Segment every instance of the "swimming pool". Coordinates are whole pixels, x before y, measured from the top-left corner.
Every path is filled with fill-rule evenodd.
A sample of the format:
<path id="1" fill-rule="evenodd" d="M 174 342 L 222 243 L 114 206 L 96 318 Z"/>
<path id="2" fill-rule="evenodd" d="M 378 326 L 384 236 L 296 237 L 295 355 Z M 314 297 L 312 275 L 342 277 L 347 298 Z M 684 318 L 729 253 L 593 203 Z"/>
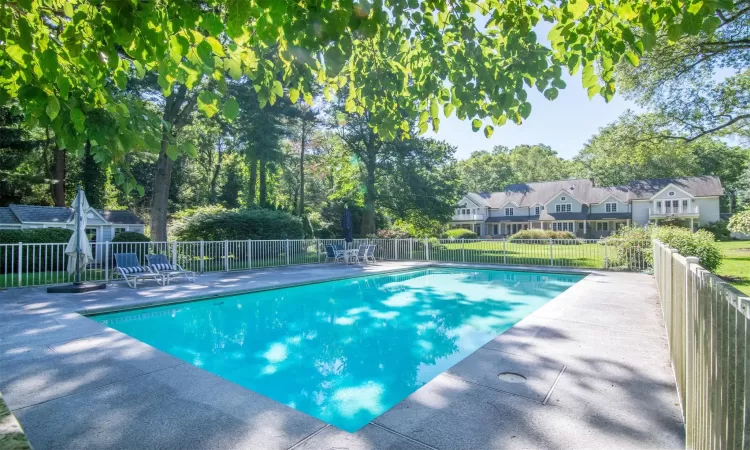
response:
<path id="1" fill-rule="evenodd" d="M 206 300 L 97 315 L 91 318 L 181 359 L 349 432 L 356 431 L 441 373 L 448 369 L 583 278 L 579 275 L 464 269 L 428 268 L 406 272 L 368 276 L 244 294 Z"/>

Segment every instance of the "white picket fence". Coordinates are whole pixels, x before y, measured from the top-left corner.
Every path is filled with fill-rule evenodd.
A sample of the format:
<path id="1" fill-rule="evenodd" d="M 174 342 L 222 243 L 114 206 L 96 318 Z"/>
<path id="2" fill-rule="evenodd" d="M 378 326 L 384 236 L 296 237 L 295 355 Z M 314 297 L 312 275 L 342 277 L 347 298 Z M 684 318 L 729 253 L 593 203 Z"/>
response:
<path id="1" fill-rule="evenodd" d="M 672 362 L 685 424 L 687 449 L 750 449 L 750 298 L 699 265 L 698 258 L 685 256 L 655 240 L 654 244 L 654 273 L 660 297 L 669 344 Z"/>
<path id="2" fill-rule="evenodd" d="M 599 240 L 512 240 L 360 239 L 350 243 L 349 248 L 373 242 L 376 246 L 376 259 L 391 261 L 422 261 L 608 269 L 642 271 L 651 269 L 651 244 L 645 241 Z M 325 245 L 347 245 L 342 239 L 309 239 L 305 240 L 264 240 L 139 242 L 123 243 L 104 242 L 92 244 L 93 260 L 82 274 L 82 281 L 109 281 L 117 277 L 114 265 L 114 253 L 136 253 L 144 263 L 146 254 L 164 254 L 174 263 L 179 263 L 183 268 L 200 273 L 241 270 L 280 266 L 325 263 L 326 259 Z M 73 280 L 67 272 L 68 261 L 64 254 L 65 243 L 19 243 L 15 244 L 0 244 L 0 289 L 66 283 Z"/>

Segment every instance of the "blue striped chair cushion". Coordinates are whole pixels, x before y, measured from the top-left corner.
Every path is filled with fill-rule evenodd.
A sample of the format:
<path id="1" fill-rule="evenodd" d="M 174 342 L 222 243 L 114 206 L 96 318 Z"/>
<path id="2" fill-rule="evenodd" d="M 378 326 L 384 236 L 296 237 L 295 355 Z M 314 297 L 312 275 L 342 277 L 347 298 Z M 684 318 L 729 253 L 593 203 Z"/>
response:
<path id="1" fill-rule="evenodd" d="M 142 267 L 120 267 L 120 270 L 127 274 L 136 273 L 141 273 L 146 272 L 146 269 Z"/>
<path id="2" fill-rule="evenodd" d="M 151 267 L 157 270 L 174 270 L 173 266 L 170 264 L 151 264 Z"/>

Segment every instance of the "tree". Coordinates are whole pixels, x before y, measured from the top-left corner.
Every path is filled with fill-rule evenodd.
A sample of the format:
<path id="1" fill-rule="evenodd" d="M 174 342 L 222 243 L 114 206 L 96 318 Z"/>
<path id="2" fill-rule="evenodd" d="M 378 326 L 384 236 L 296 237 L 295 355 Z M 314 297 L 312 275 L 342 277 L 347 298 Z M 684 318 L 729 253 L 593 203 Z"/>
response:
<path id="1" fill-rule="evenodd" d="M 254 81 L 261 108 L 287 93 L 294 104 L 299 96 L 312 103 L 313 84 L 319 83 L 328 99 L 342 86 L 348 86 L 347 112 L 370 115 L 369 121 L 385 141 L 394 138 L 414 120 L 418 120 L 420 132 L 438 128 L 440 107 L 447 116 L 454 112 L 478 131 L 487 121 L 499 126 L 509 119 L 519 123 L 531 113 L 526 90 L 534 87 L 553 100 L 564 86 L 561 71 L 582 72 L 583 83 L 591 95 L 601 94 L 608 100 L 615 94 L 614 65 L 624 58 L 637 66 L 640 57 L 653 47 L 657 35 L 666 31 L 673 40 L 730 22 L 744 2 L 602 0 L 594 3 L 578 0 L 550 3 L 464 0 L 424 2 L 409 0 L 387 0 L 369 3 L 329 2 L 322 5 L 293 2 L 260 2 L 240 0 L 152 0 L 147 2 L 26 0 L 0 3 L 0 68 L 0 106 L 16 98 L 32 124 L 50 128 L 61 149 L 79 149 L 87 139 L 98 144 L 92 152 L 108 154 L 98 159 L 110 163 L 137 146 L 143 130 L 133 126 L 138 115 L 116 97 L 116 89 L 125 90 L 129 73 L 154 72 L 165 95 L 178 96 L 170 105 L 183 105 L 182 85 L 191 91 L 205 76 L 216 81 L 218 92 L 202 92 L 197 106 L 209 117 L 221 110 L 229 119 L 237 113 L 237 102 L 226 94 L 227 77 L 237 80 L 246 76 Z M 549 48 L 539 43 L 534 29 L 541 19 L 553 22 Z M 167 182 L 169 163 L 162 158 L 156 177 Z M 165 209 L 162 191 L 154 192 L 155 209 Z M 488 123 L 483 130 L 488 136 L 494 129 Z M 279 54 L 276 60 L 267 59 L 272 52 Z"/>
<path id="2" fill-rule="evenodd" d="M 574 172 L 573 163 L 560 158 L 554 150 L 548 146 L 543 144 L 536 145 L 520 145 L 510 149 L 504 146 L 495 146 L 492 151 L 476 151 L 467 159 L 460 162 L 458 168 L 464 192 L 490 192 L 503 191 L 508 184 L 543 181 L 558 180 L 570 177 Z"/>
<path id="3" fill-rule="evenodd" d="M 746 234 L 750 234 L 750 210 L 746 210 L 733 215 L 730 219 L 728 227 L 730 231 L 738 233 Z"/>
<path id="4" fill-rule="evenodd" d="M 661 133 L 661 137 L 689 142 L 704 136 L 733 134 L 750 126 L 750 0 L 737 0 L 732 11 L 717 11 L 715 16 L 691 33 L 682 34 L 670 28 L 658 34 L 652 45 L 653 49 L 642 58 L 639 66 L 621 63 L 617 69 L 617 78 L 626 96 L 659 114 L 671 124 L 669 132 Z"/>

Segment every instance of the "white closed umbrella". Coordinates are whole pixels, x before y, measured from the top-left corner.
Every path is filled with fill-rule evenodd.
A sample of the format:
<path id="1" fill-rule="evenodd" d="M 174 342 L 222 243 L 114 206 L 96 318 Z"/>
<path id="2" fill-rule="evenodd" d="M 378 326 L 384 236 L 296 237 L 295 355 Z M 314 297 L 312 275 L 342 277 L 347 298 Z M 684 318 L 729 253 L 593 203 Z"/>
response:
<path id="1" fill-rule="evenodd" d="M 84 270 L 88 263 L 93 260 L 91 247 L 85 232 L 88 213 L 91 209 L 83 191 L 79 186 L 77 194 L 73 202 L 72 206 L 74 210 L 76 227 L 65 249 L 65 253 L 68 257 L 68 262 L 67 271 L 70 273 L 76 273 L 76 282 L 80 282 L 80 271 Z"/>

